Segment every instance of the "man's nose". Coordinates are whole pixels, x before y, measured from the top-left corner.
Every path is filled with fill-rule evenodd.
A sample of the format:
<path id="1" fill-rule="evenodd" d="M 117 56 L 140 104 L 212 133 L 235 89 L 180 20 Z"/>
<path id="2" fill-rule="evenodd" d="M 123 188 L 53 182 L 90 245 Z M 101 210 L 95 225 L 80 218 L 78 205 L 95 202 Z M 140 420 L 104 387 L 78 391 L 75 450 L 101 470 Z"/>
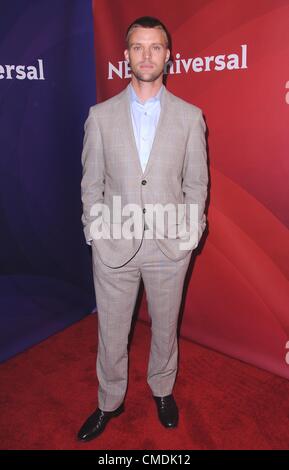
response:
<path id="1" fill-rule="evenodd" d="M 146 49 L 145 48 L 144 53 L 145 58 L 149 58 L 151 55 L 151 50 L 150 49 Z"/>

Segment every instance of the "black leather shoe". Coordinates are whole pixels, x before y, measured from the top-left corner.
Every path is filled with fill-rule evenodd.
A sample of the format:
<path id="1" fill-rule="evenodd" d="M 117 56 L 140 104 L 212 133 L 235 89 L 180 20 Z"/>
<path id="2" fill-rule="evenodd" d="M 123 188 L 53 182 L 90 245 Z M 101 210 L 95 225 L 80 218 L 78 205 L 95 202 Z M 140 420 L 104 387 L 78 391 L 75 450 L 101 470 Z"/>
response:
<path id="1" fill-rule="evenodd" d="M 104 431 L 107 424 L 110 419 L 114 417 L 118 416 L 124 411 L 124 407 L 123 403 L 120 407 L 113 411 L 108 412 L 100 410 L 99 408 L 87 419 L 79 431 L 77 436 L 78 440 L 83 441 L 89 441 L 97 437 Z"/>
<path id="2" fill-rule="evenodd" d="M 167 428 L 173 428 L 177 427 L 178 423 L 178 409 L 175 401 L 173 395 L 169 395 L 164 397 L 153 397 L 155 401 L 157 406 L 158 416 L 161 424 Z"/>

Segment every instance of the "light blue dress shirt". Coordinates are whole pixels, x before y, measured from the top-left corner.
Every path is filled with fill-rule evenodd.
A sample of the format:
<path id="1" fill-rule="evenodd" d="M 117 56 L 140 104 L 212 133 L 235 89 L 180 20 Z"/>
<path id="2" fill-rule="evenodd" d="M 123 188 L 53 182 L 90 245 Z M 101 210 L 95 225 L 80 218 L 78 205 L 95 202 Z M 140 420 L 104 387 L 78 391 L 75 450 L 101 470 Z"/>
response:
<path id="1" fill-rule="evenodd" d="M 142 169 L 144 171 L 149 158 L 161 109 L 160 98 L 161 94 L 163 91 L 164 86 L 163 84 L 157 94 L 153 97 L 148 99 L 142 104 L 137 95 L 131 83 L 129 84 L 130 96 L 130 106 L 134 135 Z"/>

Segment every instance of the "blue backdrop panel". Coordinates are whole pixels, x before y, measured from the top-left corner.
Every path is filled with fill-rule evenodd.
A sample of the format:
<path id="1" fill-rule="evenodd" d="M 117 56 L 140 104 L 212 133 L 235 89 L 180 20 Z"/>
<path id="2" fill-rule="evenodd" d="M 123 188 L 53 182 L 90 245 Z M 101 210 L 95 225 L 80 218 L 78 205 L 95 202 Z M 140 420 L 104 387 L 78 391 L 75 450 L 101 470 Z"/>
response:
<path id="1" fill-rule="evenodd" d="M 81 206 L 80 191 L 83 126 L 90 105 L 95 104 L 95 69 L 93 45 L 93 26 L 90 0 L 26 0 L 13 2 L 2 0 L 0 16 L 0 221 L 0 275 L 1 317 L 0 360 L 6 359 L 90 313 L 95 304 L 92 277 L 90 252 L 85 243 L 81 223 Z M 43 64 L 43 71 L 39 69 L 39 64 Z"/>

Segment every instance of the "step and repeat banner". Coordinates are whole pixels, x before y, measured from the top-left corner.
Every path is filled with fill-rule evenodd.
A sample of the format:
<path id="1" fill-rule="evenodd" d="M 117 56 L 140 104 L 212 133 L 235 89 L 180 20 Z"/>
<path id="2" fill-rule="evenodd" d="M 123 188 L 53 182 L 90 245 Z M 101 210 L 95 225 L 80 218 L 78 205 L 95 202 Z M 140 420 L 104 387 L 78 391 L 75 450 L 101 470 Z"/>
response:
<path id="1" fill-rule="evenodd" d="M 208 214 L 208 231 L 192 262 L 184 306 L 181 333 L 185 337 L 283 376 L 289 377 L 289 187 L 289 70 L 288 66 L 289 48 L 289 0 L 250 0 L 182 0 L 178 2 L 166 0 L 139 2 L 127 0 L 93 0 L 98 101 L 102 101 L 121 91 L 130 81 L 130 70 L 123 57 L 125 29 L 137 17 L 145 15 L 155 16 L 165 23 L 172 35 L 174 59 L 168 72 L 167 87 L 171 92 L 200 107 L 203 111 L 208 130 L 208 154 L 210 173 L 210 184 Z M 142 317 L 147 319 L 147 312 L 143 301 Z"/>
<path id="2" fill-rule="evenodd" d="M 4 360 L 81 318 L 92 310 L 95 304 L 89 251 L 84 239 L 81 222 L 82 213 L 80 191 L 83 126 L 89 106 L 96 102 L 95 87 L 95 65 L 91 0 L 1 0 L 0 5 L 0 249 L 0 310 L 1 316 L 0 339 L 0 360 Z"/>

